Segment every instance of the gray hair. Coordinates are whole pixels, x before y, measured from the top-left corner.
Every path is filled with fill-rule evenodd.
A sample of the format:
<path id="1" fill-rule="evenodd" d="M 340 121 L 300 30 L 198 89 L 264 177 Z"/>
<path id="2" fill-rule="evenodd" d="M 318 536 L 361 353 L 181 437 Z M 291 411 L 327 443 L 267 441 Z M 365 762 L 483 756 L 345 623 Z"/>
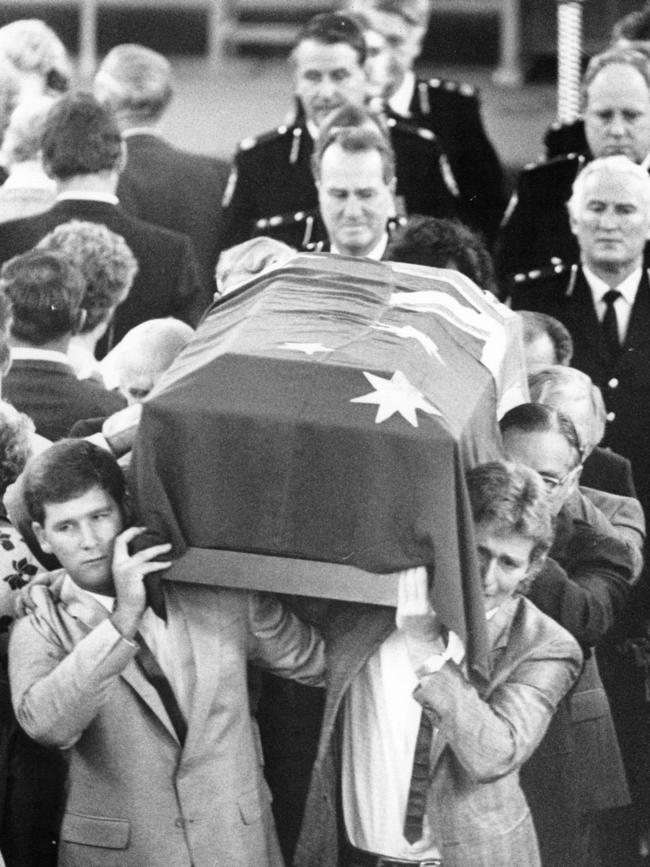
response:
<path id="1" fill-rule="evenodd" d="M 647 211 L 650 216 L 650 177 L 646 169 L 633 162 L 627 157 L 623 155 L 612 155 L 595 159 L 587 163 L 575 180 L 572 187 L 572 194 L 567 204 L 570 215 L 575 217 L 584 197 L 586 184 L 589 177 L 597 173 L 628 174 L 634 176 L 638 188 L 643 195 Z"/>

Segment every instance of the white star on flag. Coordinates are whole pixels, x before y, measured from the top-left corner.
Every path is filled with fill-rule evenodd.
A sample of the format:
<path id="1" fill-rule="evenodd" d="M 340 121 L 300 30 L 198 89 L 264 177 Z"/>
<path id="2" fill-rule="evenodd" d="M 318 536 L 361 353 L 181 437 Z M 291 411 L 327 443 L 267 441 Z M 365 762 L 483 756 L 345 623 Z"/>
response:
<path id="1" fill-rule="evenodd" d="M 406 339 L 411 338 L 417 340 L 424 349 L 427 354 L 436 358 L 443 366 L 447 366 L 442 357 L 435 342 L 426 334 L 410 325 L 402 326 L 389 325 L 381 323 L 372 327 L 378 330 L 385 331 Z"/>
<path id="2" fill-rule="evenodd" d="M 293 351 L 302 352 L 309 356 L 316 354 L 318 352 L 326 352 L 333 351 L 331 347 L 327 347 L 321 343 L 302 343 L 286 342 L 281 344 L 280 348 L 287 349 Z"/>
<path id="3" fill-rule="evenodd" d="M 418 409 L 433 415 L 442 416 L 441 412 L 437 409 L 412 385 L 401 371 L 396 371 L 389 380 L 364 371 L 364 375 L 376 391 L 351 399 L 350 402 L 358 403 L 377 404 L 378 408 L 375 420 L 376 425 L 383 422 L 397 412 L 414 427 L 419 427 L 416 413 Z"/>

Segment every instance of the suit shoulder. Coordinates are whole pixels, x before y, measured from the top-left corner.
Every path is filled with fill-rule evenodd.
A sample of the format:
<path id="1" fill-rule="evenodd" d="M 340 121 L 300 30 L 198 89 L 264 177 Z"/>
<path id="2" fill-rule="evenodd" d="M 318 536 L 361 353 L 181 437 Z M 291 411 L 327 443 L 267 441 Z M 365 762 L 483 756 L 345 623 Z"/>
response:
<path id="1" fill-rule="evenodd" d="M 526 309 L 539 310 L 547 306 L 549 302 L 557 300 L 566 294 L 571 284 L 577 270 L 577 265 L 564 262 L 557 257 L 553 257 L 549 262 L 538 268 L 517 273 L 512 278 L 511 293 L 513 309 Z"/>
<path id="2" fill-rule="evenodd" d="M 392 138 L 398 141 L 409 143 L 415 146 L 422 145 L 434 145 L 438 140 L 436 134 L 431 130 L 399 119 L 394 117 L 389 117 L 386 122 Z"/>
<path id="3" fill-rule="evenodd" d="M 189 236 L 177 231 L 147 221 L 133 215 L 127 213 L 122 209 L 120 209 L 121 220 L 125 228 L 129 230 L 135 235 L 157 246 L 164 247 L 172 247 L 176 249 L 184 246 L 190 241 Z"/>
<path id="4" fill-rule="evenodd" d="M 577 677 L 583 658 L 583 654 L 579 644 L 569 631 L 552 618 L 540 610 L 535 604 L 522 596 L 517 598 L 519 603 L 513 621 L 513 629 L 526 637 L 528 643 L 542 654 L 543 658 L 547 658 L 548 649 L 551 645 L 555 648 L 553 656 L 558 657 L 565 657 L 576 665 L 574 677 Z"/>

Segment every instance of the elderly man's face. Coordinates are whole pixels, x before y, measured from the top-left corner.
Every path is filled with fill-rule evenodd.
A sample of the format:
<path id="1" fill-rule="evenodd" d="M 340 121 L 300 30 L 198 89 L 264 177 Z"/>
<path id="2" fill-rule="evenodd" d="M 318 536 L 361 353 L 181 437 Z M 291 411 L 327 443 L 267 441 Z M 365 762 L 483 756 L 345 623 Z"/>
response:
<path id="1" fill-rule="evenodd" d="M 595 157 L 623 154 L 639 164 L 650 152 L 650 92 L 644 78 L 638 70 L 628 64 L 610 64 L 602 69 L 596 76 L 588 89 L 585 116 L 585 132 L 590 149 Z"/>
<path id="2" fill-rule="evenodd" d="M 578 241 L 585 264 L 592 269 L 615 267 L 619 269 L 634 266 L 641 261 L 646 241 L 650 233 L 650 205 L 639 188 L 638 180 L 631 174 L 621 171 L 602 170 L 591 174 L 586 180 L 582 198 L 577 204 L 571 217 L 572 230 Z"/>
<path id="3" fill-rule="evenodd" d="M 337 142 L 326 149 L 322 157 L 318 184 L 320 209 L 332 244 L 339 252 L 352 256 L 365 256 L 379 243 L 393 210 L 392 186 L 384 180 L 382 160 L 378 151 L 372 150 L 348 153 Z"/>
<path id="4" fill-rule="evenodd" d="M 574 450 L 563 435 L 554 431 L 525 431 L 515 428 L 511 428 L 503 434 L 504 453 L 507 459 L 524 464 L 540 474 L 548 492 L 550 506 L 553 514 L 557 514 L 576 486 L 579 478 L 579 467 L 574 467 L 575 457 Z"/>
<path id="5" fill-rule="evenodd" d="M 363 105 L 366 95 L 367 83 L 365 69 L 359 64 L 359 58 L 355 50 L 345 42 L 326 44 L 309 39 L 300 42 L 293 53 L 295 93 L 301 100 L 307 119 L 320 126 L 330 113 L 348 103 L 359 106 Z"/>

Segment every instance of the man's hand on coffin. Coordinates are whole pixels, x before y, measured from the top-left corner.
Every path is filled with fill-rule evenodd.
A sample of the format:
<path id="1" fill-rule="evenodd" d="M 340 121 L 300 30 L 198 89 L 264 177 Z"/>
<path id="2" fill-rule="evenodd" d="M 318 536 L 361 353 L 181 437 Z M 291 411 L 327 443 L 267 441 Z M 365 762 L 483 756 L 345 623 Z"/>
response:
<path id="1" fill-rule="evenodd" d="M 416 567 L 400 572 L 398 580 L 398 601 L 396 615 L 396 625 L 405 638 L 410 659 L 414 669 L 418 669 L 432 654 L 442 654 L 445 650 L 445 642 L 443 636 L 444 628 L 430 601 L 428 576 L 426 567 Z"/>
<path id="2" fill-rule="evenodd" d="M 171 561 L 154 561 L 155 558 L 169 552 L 171 545 L 167 543 L 151 546 L 136 553 L 130 554 L 129 544 L 147 529 L 142 527 L 132 527 L 119 534 L 115 541 L 112 572 L 116 595 L 116 605 L 111 619 L 113 624 L 123 637 L 131 639 L 135 636 L 143 613 L 146 607 L 146 599 L 144 579 L 147 574 L 167 569 L 171 565 Z"/>

